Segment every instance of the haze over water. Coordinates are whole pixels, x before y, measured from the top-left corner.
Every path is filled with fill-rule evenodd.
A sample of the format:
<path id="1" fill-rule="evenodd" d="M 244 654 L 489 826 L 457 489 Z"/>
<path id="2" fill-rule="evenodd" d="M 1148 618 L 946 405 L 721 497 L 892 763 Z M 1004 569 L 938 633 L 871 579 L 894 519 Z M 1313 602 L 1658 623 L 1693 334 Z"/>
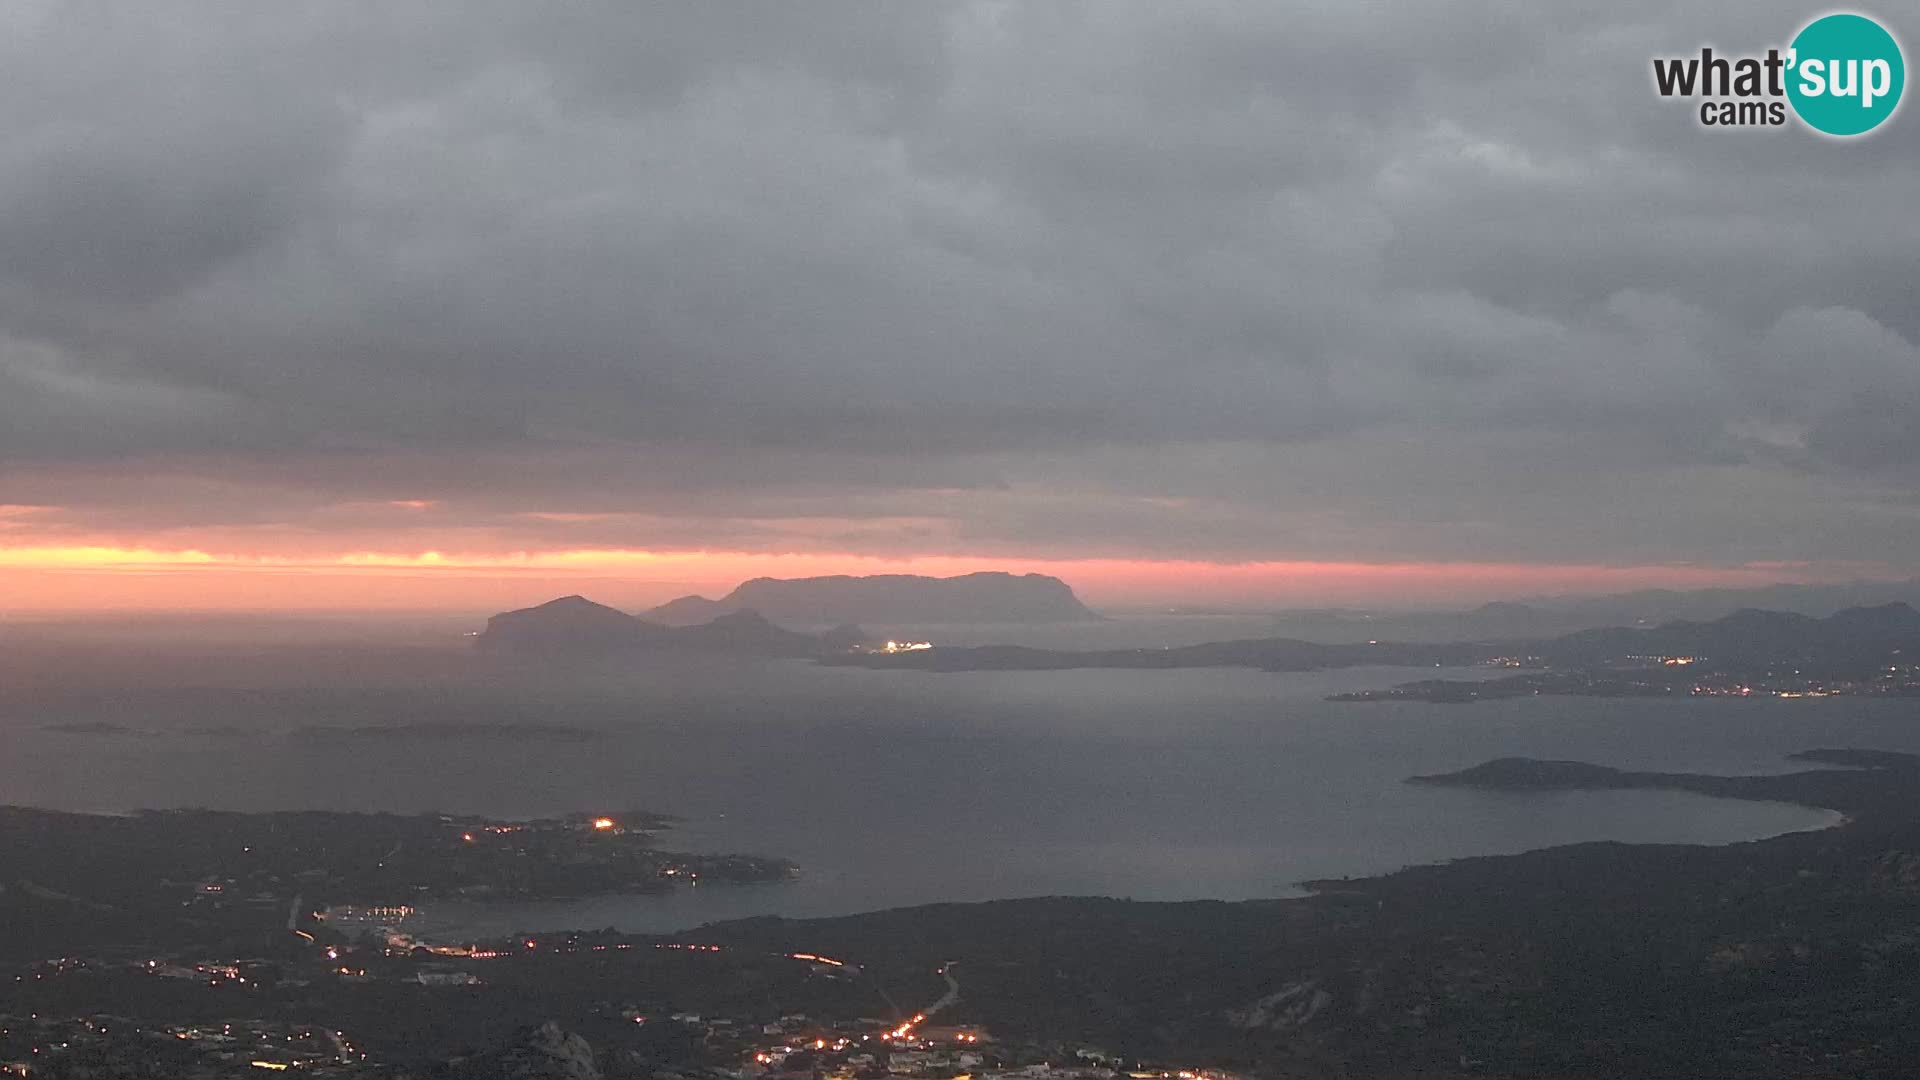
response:
<path id="1" fill-rule="evenodd" d="M 1291 675 L 1239 670 L 902 673 L 746 661 L 504 673 L 480 669 L 464 652 L 343 646 L 311 653 L 254 653 L 188 662 L 165 646 L 121 643 L 75 661 L 12 672 L 0 701 L 0 802 L 89 810 L 195 805 L 231 809 L 440 810 L 514 816 L 646 808 L 685 816 L 664 846 L 785 855 L 805 867 L 794 884 L 516 906 L 430 905 L 434 920 L 470 931 L 576 926 L 669 929 L 749 914 L 824 915 L 939 901 L 1070 894 L 1179 899 L 1285 896 L 1303 879 L 1384 872 L 1403 865 L 1588 840 L 1725 843 L 1827 824 L 1833 816 L 1811 809 L 1657 792 L 1502 794 L 1405 786 L 1404 776 L 1450 770 L 1506 755 L 1571 758 L 1631 768 L 1735 773 L 1789 769 L 1783 754 L 1820 745 L 1920 751 L 1910 704 L 1864 700 L 1793 701 L 1534 699 L 1468 705 L 1325 703 L 1324 695 L 1443 673 L 1381 668 Z"/>

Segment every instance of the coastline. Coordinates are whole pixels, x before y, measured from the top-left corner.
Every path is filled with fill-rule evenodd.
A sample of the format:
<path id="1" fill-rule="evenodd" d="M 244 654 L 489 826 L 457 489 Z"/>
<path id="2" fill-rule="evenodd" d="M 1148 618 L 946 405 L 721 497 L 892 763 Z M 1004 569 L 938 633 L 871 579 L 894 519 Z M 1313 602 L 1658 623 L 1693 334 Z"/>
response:
<path id="1" fill-rule="evenodd" d="M 941 907 L 1056 900 L 1112 901 L 1159 905 L 1198 904 L 1254 904 L 1297 901 L 1314 896 L 1324 884 L 1340 885 L 1471 860 L 1522 857 L 1534 852 L 1603 844 L 1656 847 L 1725 847 L 1830 831 L 1846 823 L 1847 816 L 1830 808 L 1777 799 L 1731 798 L 1687 790 L 1650 787 L 1632 791 L 1578 790 L 1544 793 L 1565 796 L 1599 795 L 1604 801 L 1586 808 L 1604 813 L 1614 795 L 1628 799 L 1646 817 L 1666 812 L 1692 823 L 1700 817 L 1695 803 L 1791 811 L 1794 821 L 1781 828 L 1732 814 L 1740 822 L 1710 838 L 1579 838 L 1493 850 L 1439 851 L 1428 857 L 1334 874 L 1276 878 L 1265 890 L 1158 895 L 1133 887 L 1094 892 L 1069 887 L 1000 894 L 927 892 L 863 894 L 836 867 L 810 864 L 796 880 L 766 885 L 732 885 L 656 895 L 607 895 L 574 902 L 423 903 L 418 921 L 423 934 L 480 938 L 581 929 L 613 928 L 625 933 L 683 935 L 704 927 L 767 918 L 798 922 L 879 916 L 887 912 Z M 1678 808 L 1662 802 L 1644 803 L 1646 796 L 1664 794 L 1687 800 Z M 1477 811 L 1463 806 L 1459 813 L 1469 817 Z"/>

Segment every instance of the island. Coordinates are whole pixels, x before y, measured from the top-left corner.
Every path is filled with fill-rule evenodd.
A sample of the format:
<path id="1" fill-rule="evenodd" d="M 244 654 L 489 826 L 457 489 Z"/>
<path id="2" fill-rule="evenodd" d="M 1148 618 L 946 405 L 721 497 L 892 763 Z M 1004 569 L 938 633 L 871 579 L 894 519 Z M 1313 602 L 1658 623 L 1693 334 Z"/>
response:
<path id="1" fill-rule="evenodd" d="M 866 642 L 866 634 L 858 626 L 842 625 L 817 634 L 799 632 L 776 625 L 756 611 L 743 610 L 720 614 L 698 625 L 665 627 L 573 594 L 533 607 L 494 614 L 475 638 L 475 646 L 485 654 L 545 659 L 626 658 L 647 654 L 703 653 L 765 658 L 817 657 L 846 652 Z"/>
<path id="2" fill-rule="evenodd" d="M 718 601 L 695 595 L 682 597 L 642 614 L 647 620 L 669 626 L 693 625 L 744 610 L 753 610 L 780 623 L 794 626 L 877 625 L 1071 623 L 1097 621 L 1101 617 L 1084 605 L 1068 584 L 1050 575 L 979 572 L 944 578 L 910 575 L 828 576 L 793 579 L 757 578 L 742 583 Z"/>

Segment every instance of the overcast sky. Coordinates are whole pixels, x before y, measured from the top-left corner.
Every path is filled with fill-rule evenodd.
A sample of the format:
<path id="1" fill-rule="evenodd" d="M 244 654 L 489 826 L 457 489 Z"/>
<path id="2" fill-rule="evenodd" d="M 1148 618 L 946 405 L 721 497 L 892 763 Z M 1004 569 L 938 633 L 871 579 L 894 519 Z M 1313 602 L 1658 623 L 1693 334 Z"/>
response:
<path id="1" fill-rule="evenodd" d="M 1840 143 L 1797 128 L 1718 132 L 1651 90 L 1651 57 L 1781 46 L 1818 10 L 1801 4 L 1652 2 L 1284 5 L 1272 2 L 492 4 L 6 3 L 0 37 L 0 548 L 92 547 L 308 561 L 440 551 L 455 561 L 596 550 L 1053 560 L 1601 566 L 1828 577 L 1920 572 L 1920 120 L 1911 104 L 1872 137 Z M 1892 4 L 1877 13 L 1911 43 L 1920 31 Z"/>

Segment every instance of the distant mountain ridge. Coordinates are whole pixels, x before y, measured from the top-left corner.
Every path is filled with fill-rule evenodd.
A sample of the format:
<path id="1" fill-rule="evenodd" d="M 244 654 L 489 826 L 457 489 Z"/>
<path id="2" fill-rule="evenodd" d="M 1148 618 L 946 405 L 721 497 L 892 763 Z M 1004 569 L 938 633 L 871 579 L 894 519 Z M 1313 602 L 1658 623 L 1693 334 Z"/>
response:
<path id="1" fill-rule="evenodd" d="M 1708 622 L 1676 621 L 1649 629 L 1611 628 L 1583 631 L 1558 638 L 1536 650 L 1547 661 L 1564 664 L 1597 663 L 1634 655 L 1701 656 L 1723 664 L 1748 664 L 1795 660 L 1820 661 L 1908 654 L 1920 656 L 1920 612 L 1902 600 L 1869 607 L 1848 608 L 1823 618 L 1791 612 L 1745 609 Z"/>
<path id="2" fill-rule="evenodd" d="M 491 617 L 476 644 L 485 652 L 552 656 L 611 654 L 651 650 L 681 650 L 770 657 L 808 657 L 843 665 L 934 670 L 1243 667 L 1298 671 L 1369 665 L 1422 666 L 1472 665 L 1499 657 L 1532 656 L 1558 669 L 1604 666 L 1641 658 L 1695 657 L 1723 670 L 1779 663 L 1876 664 L 1920 657 L 1920 612 L 1903 601 L 1844 610 L 1824 618 L 1795 613 L 1749 609 L 1707 622 L 1675 621 L 1652 628 L 1611 627 L 1545 638 L 1429 643 L 1389 642 L 1330 644 L 1281 637 L 1214 642 L 1182 647 L 1074 651 L 1007 646 L 937 647 L 897 653 L 857 651 L 868 639 L 858 626 L 846 622 L 820 635 L 786 629 L 753 608 L 726 612 L 693 626 L 667 626 L 628 614 L 576 595 Z"/>
<path id="3" fill-rule="evenodd" d="M 1064 581 L 1047 575 L 982 572 L 946 578 L 911 575 L 831 576 L 791 579 L 757 578 L 744 582 L 718 601 L 695 595 L 682 597 L 644 613 L 645 620 L 669 626 L 687 626 L 742 610 L 754 610 L 782 624 L 820 626 L 852 623 L 894 625 L 957 623 L 1058 623 L 1096 621 L 1101 617 L 1086 607 Z"/>
<path id="4" fill-rule="evenodd" d="M 994 646 L 933 648 L 907 653 L 848 654 L 827 661 L 845 665 L 943 671 L 1096 668 L 1164 669 L 1206 667 L 1248 667 L 1279 671 L 1301 671 L 1369 665 L 1458 666 L 1486 662 L 1499 657 L 1534 656 L 1557 668 L 1605 665 L 1640 657 L 1701 657 L 1725 668 L 1784 662 L 1875 664 L 1897 657 L 1920 657 L 1920 611 L 1899 602 L 1843 610 L 1823 619 L 1796 613 L 1746 610 L 1708 622 L 1675 622 L 1649 629 L 1619 627 L 1584 631 L 1548 638 L 1418 643 L 1385 641 L 1331 645 L 1284 637 L 1214 642 L 1182 647 L 1071 651 Z"/>
<path id="5" fill-rule="evenodd" d="M 1790 612 L 1822 617 L 1850 608 L 1875 606 L 1895 600 L 1920 605 L 1920 579 L 1888 581 L 1862 581 L 1838 584 L 1778 584 L 1758 587 L 1685 590 L 1653 589 L 1606 595 L 1551 595 L 1494 601 L 1472 608 L 1409 611 L 1332 608 L 1285 609 L 1269 612 L 1276 635 L 1330 642 L 1376 639 L 1401 641 L 1542 640 L 1583 630 L 1618 627 L 1652 628 L 1675 621 L 1707 622 L 1749 609 Z"/>
<path id="6" fill-rule="evenodd" d="M 841 626 L 819 636 L 781 628 L 756 611 L 742 610 L 724 614 L 698 625 L 679 627 L 662 626 L 573 594 L 533 607 L 501 613 L 490 618 L 475 644 L 484 652 L 552 657 L 610 655 L 643 651 L 692 651 L 770 657 L 811 657 L 848 649 L 866 640 L 859 627 Z"/>
<path id="7" fill-rule="evenodd" d="M 1577 613 L 1601 621 L 1589 625 L 1653 625 L 1677 620 L 1710 621 L 1745 609 L 1791 612 L 1823 617 L 1851 608 L 1872 607 L 1897 600 L 1920 605 L 1920 579 L 1820 584 L 1782 583 L 1758 587 L 1681 590 L 1653 589 L 1598 596 L 1546 596 L 1520 599 L 1520 604 L 1550 612 Z"/>

